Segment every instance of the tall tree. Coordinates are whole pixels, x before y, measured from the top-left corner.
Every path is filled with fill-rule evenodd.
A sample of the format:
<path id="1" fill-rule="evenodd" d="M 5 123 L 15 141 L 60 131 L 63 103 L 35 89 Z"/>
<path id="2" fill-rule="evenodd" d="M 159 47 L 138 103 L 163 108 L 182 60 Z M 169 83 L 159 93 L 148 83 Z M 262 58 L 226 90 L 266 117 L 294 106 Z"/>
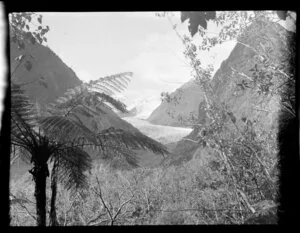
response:
<path id="1" fill-rule="evenodd" d="M 42 117 L 40 121 L 42 127 L 48 135 L 53 135 L 57 141 L 63 142 L 70 140 L 75 141 L 80 145 L 84 147 L 91 147 L 100 153 L 99 155 L 111 160 L 116 157 L 120 156 L 125 159 L 127 163 L 133 166 L 138 166 L 138 161 L 133 149 L 139 148 L 148 149 L 156 153 L 168 153 L 164 146 L 139 132 L 129 132 L 124 130 L 111 127 L 105 130 L 97 129 L 97 124 L 94 118 L 106 114 L 105 109 L 112 109 L 127 113 L 126 105 L 110 96 L 115 92 L 124 90 L 132 73 L 128 72 L 105 77 L 99 79 L 88 83 L 84 83 L 77 87 L 68 90 L 65 95 L 49 106 L 47 116 Z M 56 225 L 55 215 L 56 181 L 64 182 L 65 177 L 63 168 L 59 170 L 59 163 L 54 162 L 52 173 L 52 196 L 51 203 L 52 223 Z M 87 118 L 93 122 L 93 129 L 86 127 L 83 118 Z M 96 139 L 93 141 L 85 141 L 84 136 L 88 136 L 90 140 Z M 100 120 L 101 124 L 101 118 L 95 118 Z M 67 182 L 72 183 L 72 181 Z"/>

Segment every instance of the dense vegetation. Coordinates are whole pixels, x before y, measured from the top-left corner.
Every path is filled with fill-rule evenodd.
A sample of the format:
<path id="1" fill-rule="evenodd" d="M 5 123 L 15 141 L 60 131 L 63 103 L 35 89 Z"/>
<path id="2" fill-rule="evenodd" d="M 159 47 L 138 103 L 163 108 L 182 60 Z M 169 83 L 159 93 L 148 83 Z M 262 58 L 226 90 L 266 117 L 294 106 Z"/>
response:
<path id="1" fill-rule="evenodd" d="M 272 45 L 259 49 L 243 42 L 249 33 L 249 25 L 264 25 L 274 13 L 255 12 L 250 16 L 242 12 L 223 12 L 219 14 L 204 14 L 197 26 L 189 26 L 193 37 L 198 31 L 203 39 L 198 44 L 188 35 L 182 36 L 176 31 L 186 48 L 184 52 L 193 70 L 193 75 L 204 95 L 204 102 L 198 107 L 205 113 L 203 119 L 193 119 L 194 129 L 192 133 L 181 141 L 187 141 L 177 164 L 171 156 L 166 158 L 166 162 L 155 168 L 138 167 L 138 161 L 132 149 L 145 148 L 157 153 L 168 154 L 164 146 L 142 134 L 113 128 L 103 130 L 87 125 L 83 117 L 92 118 L 103 113 L 104 109 L 111 107 L 125 113 L 127 106 L 111 97 L 112 92 L 124 90 L 131 73 L 124 73 L 102 78 L 89 83 L 85 83 L 68 91 L 45 111 L 35 112 L 33 106 L 21 89 L 21 84 L 12 83 L 12 160 L 18 156 L 33 164 L 32 177 L 28 173 L 18 180 L 11 182 L 11 225 L 83 225 L 87 226 L 108 225 L 204 224 L 234 224 L 277 223 L 278 191 L 278 153 L 276 121 L 267 129 L 255 124 L 253 119 L 236 115 L 230 105 L 221 101 L 216 91 L 220 84 L 211 82 L 211 67 L 203 68 L 199 57 L 199 51 L 208 49 L 230 38 L 236 38 L 238 43 L 256 51 L 257 63 L 249 69 L 251 77 L 243 73 L 237 77 L 235 72 L 228 78 L 237 80 L 236 85 L 249 88 L 266 103 L 274 96 L 281 96 L 282 109 L 290 120 L 295 117 L 295 93 L 294 46 L 290 37 L 286 48 L 275 60 Z M 90 149 L 96 151 L 100 157 L 123 157 L 132 169 L 119 170 L 95 160 L 91 162 L 89 154 Z M 17 15 L 12 19 L 13 30 L 17 30 L 15 44 L 23 38 L 22 29 L 27 27 L 26 20 L 31 21 L 31 14 Z M 224 26 L 217 37 L 208 37 L 205 31 L 208 19 Z M 194 14 L 182 13 L 182 22 L 189 18 L 191 23 L 195 22 Z M 40 36 L 28 35 L 29 40 L 42 43 Z M 190 147 L 194 149 L 190 161 L 184 161 Z M 167 101 L 173 101 L 168 93 L 163 93 L 162 98 Z M 241 76 L 248 76 L 247 86 Z M 164 14 L 170 21 L 169 14 Z M 20 49 L 24 46 L 21 42 Z M 42 22 L 38 16 L 38 22 Z"/>

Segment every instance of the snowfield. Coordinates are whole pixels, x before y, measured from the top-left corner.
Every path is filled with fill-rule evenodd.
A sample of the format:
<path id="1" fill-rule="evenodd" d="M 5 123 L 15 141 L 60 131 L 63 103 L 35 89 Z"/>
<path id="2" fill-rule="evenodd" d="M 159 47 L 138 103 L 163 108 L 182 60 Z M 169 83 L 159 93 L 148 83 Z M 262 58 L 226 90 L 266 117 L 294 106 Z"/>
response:
<path id="1" fill-rule="evenodd" d="M 152 124 L 147 121 L 148 120 L 141 119 L 134 117 L 125 117 L 121 119 L 123 119 L 137 128 L 143 133 L 149 137 L 150 137 L 164 144 L 172 143 L 177 142 L 182 138 L 188 135 L 192 130 L 192 128 L 187 128 L 175 127 L 159 125 Z"/>

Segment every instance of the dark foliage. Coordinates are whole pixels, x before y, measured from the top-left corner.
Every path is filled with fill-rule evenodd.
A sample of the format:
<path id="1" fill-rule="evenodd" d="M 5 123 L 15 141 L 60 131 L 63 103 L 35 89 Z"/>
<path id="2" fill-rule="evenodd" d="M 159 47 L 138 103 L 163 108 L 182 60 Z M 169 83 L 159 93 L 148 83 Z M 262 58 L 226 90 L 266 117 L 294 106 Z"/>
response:
<path id="1" fill-rule="evenodd" d="M 204 28 L 205 30 L 207 27 L 207 22 L 208 20 L 212 20 L 216 18 L 216 12 L 214 11 L 201 11 L 197 12 L 193 11 L 185 11 L 181 12 L 181 22 L 184 22 L 185 20 L 189 20 L 189 25 L 188 27 L 189 31 L 193 37 L 198 31 L 198 27 L 200 26 Z"/>

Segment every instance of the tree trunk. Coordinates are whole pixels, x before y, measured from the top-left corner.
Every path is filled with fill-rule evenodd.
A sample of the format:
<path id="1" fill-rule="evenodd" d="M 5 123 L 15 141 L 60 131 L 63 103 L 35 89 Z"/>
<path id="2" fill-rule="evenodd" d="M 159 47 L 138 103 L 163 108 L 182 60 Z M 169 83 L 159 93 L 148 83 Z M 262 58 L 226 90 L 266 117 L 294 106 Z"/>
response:
<path id="1" fill-rule="evenodd" d="M 33 168 L 30 172 L 33 176 L 33 178 L 35 182 L 35 192 L 36 204 L 37 224 L 39 226 L 46 226 L 46 180 L 49 175 L 48 167 L 47 163 L 40 164 L 38 163 L 34 163 L 34 167 Z"/>
<path id="2" fill-rule="evenodd" d="M 52 191 L 50 208 L 50 225 L 53 226 L 58 226 L 59 224 L 57 218 L 56 209 L 56 205 L 57 187 L 57 177 L 58 161 L 59 160 L 55 159 L 51 174 L 51 191 Z"/>

